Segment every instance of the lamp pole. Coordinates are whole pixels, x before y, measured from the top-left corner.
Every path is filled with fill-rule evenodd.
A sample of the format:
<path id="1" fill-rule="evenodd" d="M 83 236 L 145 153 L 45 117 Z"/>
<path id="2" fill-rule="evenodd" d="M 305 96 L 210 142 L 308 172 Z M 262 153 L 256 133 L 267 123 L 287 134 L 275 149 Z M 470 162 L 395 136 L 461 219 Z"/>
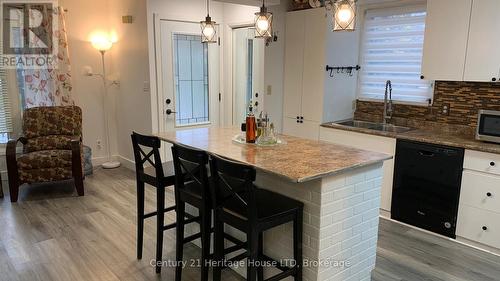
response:
<path id="1" fill-rule="evenodd" d="M 112 158 L 109 131 L 109 122 L 106 105 L 107 105 L 108 94 L 107 81 L 105 62 L 105 56 L 106 50 L 100 50 L 102 61 L 102 75 L 104 88 L 103 101 L 103 111 L 104 119 L 106 134 L 106 140 L 107 158 L 107 162 L 103 163 L 102 166 L 105 169 L 112 169 L 120 167 L 121 163 L 117 161 L 112 161 L 111 156 Z"/>

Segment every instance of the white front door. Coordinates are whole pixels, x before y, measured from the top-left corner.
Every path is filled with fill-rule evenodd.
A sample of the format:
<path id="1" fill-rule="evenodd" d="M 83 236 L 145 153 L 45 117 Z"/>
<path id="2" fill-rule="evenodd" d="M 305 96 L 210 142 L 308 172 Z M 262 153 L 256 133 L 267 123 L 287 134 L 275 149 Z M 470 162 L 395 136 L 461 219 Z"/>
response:
<path id="1" fill-rule="evenodd" d="M 219 45 L 215 43 L 211 44 L 201 43 L 201 32 L 199 23 L 160 20 L 159 45 L 157 50 L 158 70 L 158 88 L 160 92 L 158 96 L 159 102 L 164 106 L 159 106 L 160 129 L 165 132 L 170 132 L 189 128 L 218 126 L 219 120 Z M 165 145 L 163 156 L 166 161 L 171 160 L 170 148 Z"/>

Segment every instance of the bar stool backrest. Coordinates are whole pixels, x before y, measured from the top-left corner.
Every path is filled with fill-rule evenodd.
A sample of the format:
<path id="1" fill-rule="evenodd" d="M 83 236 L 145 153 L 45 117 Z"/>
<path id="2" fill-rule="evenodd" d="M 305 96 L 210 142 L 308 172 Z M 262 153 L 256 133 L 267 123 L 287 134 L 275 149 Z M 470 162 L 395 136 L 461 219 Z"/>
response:
<path id="1" fill-rule="evenodd" d="M 208 189 L 209 184 L 208 179 L 208 156 L 206 152 L 192 148 L 177 144 L 172 145 L 172 151 L 175 174 L 176 185 L 176 190 L 181 190 L 185 189 L 185 183 L 195 184 L 196 190 L 204 199 L 210 200 L 209 197 L 210 192 Z"/>
<path id="2" fill-rule="evenodd" d="M 161 140 L 156 137 L 143 135 L 133 132 L 132 137 L 137 179 L 146 182 L 150 183 L 155 182 L 159 183 L 164 177 L 164 173 L 161 159 L 159 150 L 161 146 Z M 144 172 L 146 161 L 153 167 L 155 171 L 155 175 L 154 177 Z"/>
<path id="3" fill-rule="evenodd" d="M 224 208 L 237 213 L 252 222 L 257 220 L 257 206 L 254 182 L 256 178 L 256 171 L 254 167 L 236 162 L 212 155 L 210 159 L 211 177 L 212 175 L 213 185 L 211 185 L 213 205 L 214 209 Z"/>

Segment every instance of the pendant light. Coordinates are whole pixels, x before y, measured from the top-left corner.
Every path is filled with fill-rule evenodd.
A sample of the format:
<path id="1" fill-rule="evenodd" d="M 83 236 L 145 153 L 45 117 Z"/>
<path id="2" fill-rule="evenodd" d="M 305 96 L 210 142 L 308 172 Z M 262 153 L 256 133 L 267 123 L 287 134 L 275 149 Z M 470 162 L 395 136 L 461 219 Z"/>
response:
<path id="1" fill-rule="evenodd" d="M 200 22 L 202 34 L 202 43 L 217 43 L 217 39 L 216 22 L 212 20 L 209 14 L 209 1 L 211 0 L 207 0 L 207 15 L 205 19 L 205 21 Z"/>
<path id="2" fill-rule="evenodd" d="M 332 17 L 333 31 L 354 31 L 356 24 L 356 4 L 357 0 L 331 0 L 325 5 L 327 9 L 332 12 Z"/>
<path id="3" fill-rule="evenodd" d="M 272 23 L 273 17 L 272 13 L 268 12 L 267 8 L 265 5 L 265 0 L 263 0 L 263 3 L 261 9 L 260 7 L 260 12 L 255 13 L 255 38 L 267 38 L 265 39 L 272 37 Z"/>

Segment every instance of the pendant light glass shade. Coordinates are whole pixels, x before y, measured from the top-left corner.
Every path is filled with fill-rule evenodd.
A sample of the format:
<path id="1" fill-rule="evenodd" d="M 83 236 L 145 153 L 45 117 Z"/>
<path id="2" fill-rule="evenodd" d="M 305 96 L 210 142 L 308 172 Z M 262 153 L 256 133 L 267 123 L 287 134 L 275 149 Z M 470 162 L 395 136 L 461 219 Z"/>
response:
<path id="1" fill-rule="evenodd" d="M 356 0 L 339 0 L 333 3 L 332 11 L 333 13 L 332 17 L 333 25 L 333 31 L 354 31 L 356 24 Z"/>
<path id="2" fill-rule="evenodd" d="M 272 13 L 268 12 L 263 0 L 263 4 L 260 10 L 260 12 L 255 13 L 255 38 L 268 38 L 272 37 L 272 25 L 273 17 Z"/>
<path id="3" fill-rule="evenodd" d="M 202 36 L 202 43 L 217 43 L 217 39 L 216 22 L 212 20 L 209 14 L 209 0 L 207 0 L 207 16 L 205 19 L 205 21 L 201 21 L 200 23 Z"/>

